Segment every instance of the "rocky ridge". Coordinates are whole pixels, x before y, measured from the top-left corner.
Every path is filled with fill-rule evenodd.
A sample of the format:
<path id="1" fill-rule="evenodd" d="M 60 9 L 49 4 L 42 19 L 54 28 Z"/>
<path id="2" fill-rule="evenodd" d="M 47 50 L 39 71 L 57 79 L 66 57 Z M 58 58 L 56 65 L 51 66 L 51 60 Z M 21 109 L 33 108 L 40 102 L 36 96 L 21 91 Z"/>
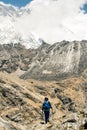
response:
<path id="1" fill-rule="evenodd" d="M 32 78 L 30 79 L 48 80 L 56 80 L 75 75 L 82 75 L 85 77 L 87 77 L 86 73 L 87 69 L 87 41 L 75 41 L 71 42 L 65 41 L 61 41 L 63 42 L 56 43 L 52 45 L 50 45 L 44 42 L 43 43 L 39 48 L 35 49 L 27 49 L 19 43 L 20 44 L 14 44 L 0 45 L 0 70 L 3 71 L 10 73 L 17 71 L 19 69 L 23 71 L 24 73 L 24 74 L 19 76 L 24 79 Z"/>

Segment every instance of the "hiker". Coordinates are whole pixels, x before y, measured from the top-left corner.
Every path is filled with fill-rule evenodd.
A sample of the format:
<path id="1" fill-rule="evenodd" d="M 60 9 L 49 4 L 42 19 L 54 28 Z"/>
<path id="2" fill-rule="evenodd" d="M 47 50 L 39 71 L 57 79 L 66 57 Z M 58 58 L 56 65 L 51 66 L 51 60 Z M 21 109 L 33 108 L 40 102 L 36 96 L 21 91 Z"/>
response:
<path id="1" fill-rule="evenodd" d="M 51 103 L 49 101 L 47 97 L 45 97 L 44 102 L 42 106 L 42 112 L 44 112 L 45 119 L 45 123 L 49 122 L 50 114 L 50 109 L 52 109 Z"/>

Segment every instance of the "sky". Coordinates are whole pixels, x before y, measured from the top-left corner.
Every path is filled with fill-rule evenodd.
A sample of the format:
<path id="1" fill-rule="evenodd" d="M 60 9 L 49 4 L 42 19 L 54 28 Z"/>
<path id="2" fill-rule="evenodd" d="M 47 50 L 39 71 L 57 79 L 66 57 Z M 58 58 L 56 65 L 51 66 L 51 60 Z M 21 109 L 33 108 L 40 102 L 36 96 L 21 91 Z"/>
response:
<path id="1" fill-rule="evenodd" d="M 87 3 L 85 4 L 84 5 L 82 9 L 84 10 L 84 13 L 87 13 Z"/>
<path id="2" fill-rule="evenodd" d="M 25 6 L 26 5 L 33 0 L 0 0 L 1 1 L 7 4 L 11 4 L 20 8 L 21 7 Z"/>
<path id="3" fill-rule="evenodd" d="M 1 1 L 7 4 L 8 4 L 8 3 L 13 5 L 19 7 L 19 8 L 25 6 L 30 2 L 33 0 L 0 0 Z M 84 13 L 87 13 L 87 4 L 85 4 L 82 9 L 83 11 L 84 9 Z"/>

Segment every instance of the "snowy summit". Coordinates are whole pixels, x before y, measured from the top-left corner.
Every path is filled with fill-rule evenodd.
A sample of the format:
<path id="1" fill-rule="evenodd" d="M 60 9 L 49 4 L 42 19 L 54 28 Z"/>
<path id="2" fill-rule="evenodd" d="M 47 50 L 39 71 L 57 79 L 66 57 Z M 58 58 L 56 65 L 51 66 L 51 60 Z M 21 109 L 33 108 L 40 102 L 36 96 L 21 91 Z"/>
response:
<path id="1" fill-rule="evenodd" d="M 34 0 L 27 5 L 27 6 L 20 8 L 15 7 L 9 4 L 5 4 L 1 2 L 0 3 L 0 44 L 15 43 L 21 42 L 24 45 L 28 48 L 38 47 L 41 43 L 41 39 L 47 42 L 48 43 L 52 44 L 59 41 L 66 40 L 72 41 L 73 40 L 86 40 L 87 38 L 87 29 L 86 31 L 87 23 L 87 13 L 86 15 L 82 9 L 81 11 L 81 9 L 87 1 L 85 0 L 40 0 Z"/>

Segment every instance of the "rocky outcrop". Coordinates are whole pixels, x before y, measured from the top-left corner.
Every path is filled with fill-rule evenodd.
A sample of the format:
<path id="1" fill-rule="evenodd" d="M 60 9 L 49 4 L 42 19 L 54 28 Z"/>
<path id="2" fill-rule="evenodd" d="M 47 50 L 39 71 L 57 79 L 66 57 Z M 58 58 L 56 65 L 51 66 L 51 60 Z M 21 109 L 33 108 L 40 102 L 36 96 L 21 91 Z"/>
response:
<path id="1" fill-rule="evenodd" d="M 21 78 L 26 79 L 30 78 L 42 80 L 54 80 L 63 79 L 72 75 L 76 75 L 78 76 L 79 74 L 85 76 L 83 77 L 87 77 L 86 73 L 87 69 L 87 41 L 75 41 L 71 42 L 65 41 L 61 41 L 63 42 L 56 43 L 52 45 L 50 45 L 44 42 L 43 43 L 39 48 L 35 49 L 27 49 L 19 43 L 20 44 L 14 44 L 0 45 L 0 69 L 1 71 L 5 71 L 9 73 L 15 72 L 18 68 L 24 72 L 26 73 L 22 75 L 21 74 Z"/>
<path id="2" fill-rule="evenodd" d="M 7 45 L 3 44 L 5 45 L 0 45 L 0 69 L 1 71 L 5 71 L 9 73 L 11 73 L 15 71 L 19 68 L 24 71 L 26 71 L 30 68 L 28 66 L 30 62 L 30 61 L 32 58 L 31 56 L 33 55 L 33 51 L 31 55 L 31 51 L 26 49 L 24 46 L 19 43 L 20 44 L 5 44 Z"/>
<path id="3" fill-rule="evenodd" d="M 52 44 L 54 45 L 45 45 L 44 49 L 43 46 L 42 48 L 43 44 L 37 49 L 37 53 L 33 59 L 31 63 L 30 65 L 29 63 L 29 69 L 27 73 L 20 77 L 27 79 L 28 78 L 33 78 L 41 80 L 55 80 L 62 79 L 66 77 L 68 77 L 72 75 L 78 75 L 83 73 L 84 76 L 86 76 L 87 63 L 86 61 L 87 59 L 87 41 L 83 41 L 79 42 L 75 41 L 71 42 L 65 41 L 61 41 L 63 42 Z"/>

